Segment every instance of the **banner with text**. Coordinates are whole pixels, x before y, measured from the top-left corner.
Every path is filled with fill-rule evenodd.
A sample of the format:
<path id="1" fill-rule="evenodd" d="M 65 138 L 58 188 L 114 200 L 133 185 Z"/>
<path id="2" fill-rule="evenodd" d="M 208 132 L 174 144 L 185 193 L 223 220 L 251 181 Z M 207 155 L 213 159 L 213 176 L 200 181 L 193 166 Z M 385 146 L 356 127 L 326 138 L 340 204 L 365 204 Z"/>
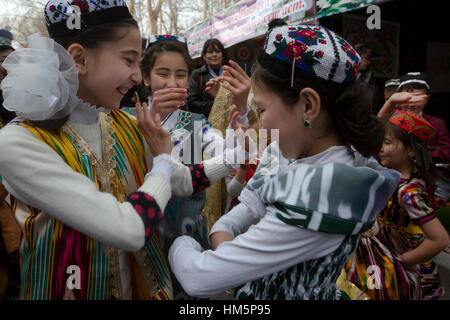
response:
<path id="1" fill-rule="evenodd" d="M 186 31 L 185 36 L 187 40 L 190 53 L 193 58 L 198 58 L 201 54 L 204 42 L 211 38 L 217 38 L 223 43 L 225 47 L 229 47 L 240 42 L 262 35 L 267 31 L 267 25 L 272 19 L 279 18 L 283 18 L 289 23 L 297 22 L 315 17 L 314 0 L 300 0 L 296 1 L 288 0 L 244 0 L 225 10 L 214 17 Z"/>

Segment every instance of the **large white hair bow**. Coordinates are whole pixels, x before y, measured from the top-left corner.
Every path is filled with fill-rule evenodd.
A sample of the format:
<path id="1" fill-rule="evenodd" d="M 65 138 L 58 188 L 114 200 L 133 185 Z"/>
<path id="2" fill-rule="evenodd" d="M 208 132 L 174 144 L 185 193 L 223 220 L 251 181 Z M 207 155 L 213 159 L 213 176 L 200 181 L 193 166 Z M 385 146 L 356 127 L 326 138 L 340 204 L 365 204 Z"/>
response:
<path id="1" fill-rule="evenodd" d="M 76 95 L 78 90 L 78 71 L 71 55 L 60 45 L 48 37 L 44 37 L 39 34 L 34 34 L 28 37 L 28 48 L 22 48 L 15 51 L 8 56 L 3 63 L 3 67 L 7 70 L 8 74 L 1 84 L 1 88 L 4 99 L 3 105 L 7 110 L 16 112 L 17 115 L 24 119 L 37 121 L 63 118 L 68 115 L 76 105 L 78 99 Z"/>

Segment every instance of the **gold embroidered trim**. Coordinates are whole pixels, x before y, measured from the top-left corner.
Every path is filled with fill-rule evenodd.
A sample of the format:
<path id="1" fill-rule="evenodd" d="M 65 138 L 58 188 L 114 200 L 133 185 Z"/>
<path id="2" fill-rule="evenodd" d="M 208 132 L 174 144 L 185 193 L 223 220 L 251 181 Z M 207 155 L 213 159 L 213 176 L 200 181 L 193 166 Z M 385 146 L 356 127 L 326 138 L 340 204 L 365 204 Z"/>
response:
<path id="1" fill-rule="evenodd" d="M 126 197 L 126 192 L 122 182 L 118 176 L 115 170 L 117 164 L 114 158 L 116 154 L 114 147 L 115 141 L 113 137 L 114 129 L 111 125 L 113 120 L 103 112 L 99 114 L 102 136 L 102 161 L 100 161 L 96 154 L 86 141 L 78 134 L 68 122 L 63 125 L 63 131 L 71 140 L 81 154 L 88 157 L 94 169 L 94 172 L 98 179 L 100 186 L 100 191 L 106 192 L 112 194 L 121 202 L 125 201 Z M 119 300 L 123 298 L 123 292 L 120 274 L 118 250 L 112 247 L 108 246 L 107 251 L 110 258 L 110 284 L 111 294 L 115 299 Z"/>
<path id="2" fill-rule="evenodd" d="M 158 294 L 162 293 L 158 281 L 154 272 L 153 267 L 144 249 L 142 249 L 137 252 L 134 252 L 134 255 L 138 264 L 141 268 L 142 275 L 149 291 L 149 294 L 152 299 Z"/>

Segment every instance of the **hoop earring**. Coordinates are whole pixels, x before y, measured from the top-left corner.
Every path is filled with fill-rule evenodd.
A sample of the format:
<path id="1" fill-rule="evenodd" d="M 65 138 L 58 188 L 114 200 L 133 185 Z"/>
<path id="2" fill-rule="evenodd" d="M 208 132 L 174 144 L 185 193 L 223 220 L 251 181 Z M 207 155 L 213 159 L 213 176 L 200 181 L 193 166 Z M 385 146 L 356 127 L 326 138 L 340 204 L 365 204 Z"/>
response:
<path id="1" fill-rule="evenodd" d="M 311 126 L 311 122 L 309 120 L 305 120 L 304 123 L 305 128 L 310 128 Z"/>

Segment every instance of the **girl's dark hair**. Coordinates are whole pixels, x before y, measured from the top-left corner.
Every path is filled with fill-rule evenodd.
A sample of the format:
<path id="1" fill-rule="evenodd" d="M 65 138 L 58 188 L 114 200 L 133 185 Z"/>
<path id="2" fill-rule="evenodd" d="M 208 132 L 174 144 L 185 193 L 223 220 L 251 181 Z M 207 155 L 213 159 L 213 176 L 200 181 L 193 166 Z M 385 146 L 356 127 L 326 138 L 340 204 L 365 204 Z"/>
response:
<path id="1" fill-rule="evenodd" d="M 112 42 L 120 40 L 125 34 L 121 32 L 118 32 L 124 28 L 139 28 L 137 22 L 131 18 L 116 21 L 116 22 L 98 25 L 90 28 L 78 31 L 72 34 L 53 38 L 54 41 L 58 43 L 66 49 L 72 44 L 77 43 L 86 48 L 93 49 L 99 48 L 104 42 Z M 63 117 L 65 118 L 40 121 L 26 121 L 34 126 L 50 131 L 56 132 L 65 124 L 69 117 L 69 116 Z"/>
<path id="2" fill-rule="evenodd" d="M 214 50 L 219 49 L 222 53 L 222 64 L 224 64 L 226 60 L 227 62 L 226 55 L 226 51 L 221 41 L 215 38 L 211 39 L 209 39 L 204 43 L 202 52 L 201 56 L 204 57 L 204 56 L 207 52 L 207 51 L 211 46 Z"/>
<path id="3" fill-rule="evenodd" d="M 367 157 L 377 154 L 381 148 L 385 131 L 385 124 L 372 114 L 371 105 L 371 89 L 364 83 L 355 83 L 348 87 L 337 96 L 326 92 L 322 92 L 313 86 L 315 85 L 299 77 L 295 78 L 294 85 L 291 89 L 290 77 L 279 78 L 257 63 L 252 73 L 253 78 L 257 81 L 262 81 L 266 88 L 280 97 L 286 105 L 294 105 L 299 99 L 299 92 L 304 88 L 308 87 L 317 91 L 321 100 L 321 110 L 325 110 L 329 113 L 331 122 L 333 127 L 344 142 L 348 145 L 352 145 L 358 152 Z"/>
<path id="4" fill-rule="evenodd" d="M 402 144 L 407 148 L 411 148 L 414 154 L 414 172 L 410 173 L 415 177 L 420 178 L 425 180 L 427 186 L 433 186 L 437 177 L 438 173 L 435 168 L 433 162 L 432 158 L 428 150 L 427 143 L 425 140 L 421 139 L 415 135 L 408 132 L 400 127 L 388 122 L 387 125 L 387 129 L 393 134 L 395 138 L 399 139 Z"/>
<path id="5" fill-rule="evenodd" d="M 141 70 L 144 75 L 149 75 L 151 71 L 155 64 L 157 58 L 161 53 L 168 52 L 175 52 L 180 54 L 183 58 L 187 66 L 188 70 L 188 75 L 191 76 L 193 69 L 193 63 L 186 44 L 176 40 L 162 40 L 153 44 L 145 50 L 143 59 L 141 63 Z M 148 90 L 152 90 L 148 86 Z M 150 95 L 150 92 L 147 93 Z"/>
<path id="6" fill-rule="evenodd" d="M 187 46 L 181 42 L 176 40 L 163 40 L 157 42 L 153 44 L 145 51 L 143 59 L 141 65 L 141 71 L 145 74 L 149 74 L 154 65 L 159 54 L 166 52 L 176 52 L 182 55 L 188 68 L 189 75 L 191 75 L 193 68 L 193 64 L 192 59 L 189 53 Z"/>

